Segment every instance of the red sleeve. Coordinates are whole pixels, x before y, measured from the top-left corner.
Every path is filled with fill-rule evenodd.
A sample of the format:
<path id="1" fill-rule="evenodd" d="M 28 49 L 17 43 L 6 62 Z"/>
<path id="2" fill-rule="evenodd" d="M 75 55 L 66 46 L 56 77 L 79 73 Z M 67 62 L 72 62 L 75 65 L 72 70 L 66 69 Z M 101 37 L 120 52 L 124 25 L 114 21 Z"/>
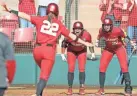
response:
<path id="1" fill-rule="evenodd" d="M 61 34 L 68 38 L 69 38 L 69 34 L 70 32 L 62 23 L 61 26 Z"/>
<path id="2" fill-rule="evenodd" d="M 38 21 L 42 18 L 38 16 L 32 16 L 30 17 L 31 19 L 31 24 L 32 22 L 35 26 L 37 22 L 40 22 Z"/>
<path id="3" fill-rule="evenodd" d="M 99 33 L 97 37 L 98 41 L 102 36 L 102 28 L 100 28 L 99 31 Z"/>
<path id="4" fill-rule="evenodd" d="M 92 43 L 92 38 L 89 32 L 86 32 L 86 36 L 87 42 Z"/>
<path id="5" fill-rule="evenodd" d="M 7 73 L 7 77 L 9 81 L 9 83 L 13 83 L 11 82 L 13 81 L 16 69 L 16 61 L 14 60 L 7 60 L 6 63 Z"/>

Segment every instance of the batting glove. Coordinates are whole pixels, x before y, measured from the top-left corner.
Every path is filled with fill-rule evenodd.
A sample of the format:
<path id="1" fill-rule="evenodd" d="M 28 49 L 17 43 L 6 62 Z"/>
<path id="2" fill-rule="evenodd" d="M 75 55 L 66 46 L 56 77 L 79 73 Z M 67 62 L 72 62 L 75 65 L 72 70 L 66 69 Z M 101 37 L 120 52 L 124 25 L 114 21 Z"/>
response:
<path id="1" fill-rule="evenodd" d="M 96 40 L 95 45 L 97 47 L 99 47 L 99 40 Z"/>
<path id="2" fill-rule="evenodd" d="M 66 63 L 67 60 L 65 56 L 65 54 L 61 54 L 62 61 L 65 61 Z"/>
<path id="3" fill-rule="evenodd" d="M 136 43 L 131 43 L 131 46 L 133 46 L 133 49 L 136 50 L 137 50 L 137 46 Z"/>
<path id="4" fill-rule="evenodd" d="M 95 53 L 92 53 L 91 56 L 91 58 L 89 59 L 94 60 L 95 58 Z"/>

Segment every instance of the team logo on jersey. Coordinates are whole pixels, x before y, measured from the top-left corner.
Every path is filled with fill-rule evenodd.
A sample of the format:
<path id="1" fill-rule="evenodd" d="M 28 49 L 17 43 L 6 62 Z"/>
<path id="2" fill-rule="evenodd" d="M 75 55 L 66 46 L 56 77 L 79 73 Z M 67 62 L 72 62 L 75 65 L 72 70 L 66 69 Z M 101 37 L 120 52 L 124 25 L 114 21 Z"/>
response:
<path id="1" fill-rule="evenodd" d="M 107 42 L 111 42 L 112 45 L 117 45 L 118 43 L 118 38 L 109 38 L 108 37 Z"/>

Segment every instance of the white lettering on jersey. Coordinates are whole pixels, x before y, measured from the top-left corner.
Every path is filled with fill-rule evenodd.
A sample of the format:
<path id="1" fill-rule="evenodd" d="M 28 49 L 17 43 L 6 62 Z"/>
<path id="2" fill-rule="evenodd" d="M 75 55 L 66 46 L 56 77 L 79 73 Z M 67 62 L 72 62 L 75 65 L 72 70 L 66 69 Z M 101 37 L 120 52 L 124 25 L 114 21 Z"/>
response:
<path id="1" fill-rule="evenodd" d="M 57 31 L 59 30 L 59 25 L 56 23 L 50 23 L 49 21 L 45 20 L 43 22 L 43 26 L 42 24 L 40 32 L 50 35 L 55 36 L 57 35 Z"/>

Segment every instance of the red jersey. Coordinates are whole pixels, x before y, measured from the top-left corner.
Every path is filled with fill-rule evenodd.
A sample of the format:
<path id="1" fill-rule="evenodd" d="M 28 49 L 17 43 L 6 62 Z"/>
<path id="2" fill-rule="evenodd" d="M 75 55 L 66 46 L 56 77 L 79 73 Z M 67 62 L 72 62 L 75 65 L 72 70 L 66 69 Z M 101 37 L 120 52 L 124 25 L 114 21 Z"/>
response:
<path id="1" fill-rule="evenodd" d="M 86 49 L 86 46 L 82 44 L 71 40 L 70 40 L 65 41 L 69 44 L 68 45 L 67 49 L 71 51 L 78 52 L 83 50 Z M 80 37 L 81 39 L 90 43 L 92 42 L 91 35 L 86 31 L 82 31 L 84 32 L 80 35 L 79 39 Z"/>
<path id="2" fill-rule="evenodd" d="M 112 32 L 107 33 L 102 31 L 102 28 L 100 28 L 99 32 L 98 39 L 103 38 L 105 39 L 106 47 L 104 47 L 111 50 L 115 50 L 120 47 L 124 45 L 123 44 L 122 38 L 125 38 L 126 37 L 126 33 L 125 35 L 124 33 L 121 29 L 117 27 L 113 27 Z"/>
<path id="3" fill-rule="evenodd" d="M 36 13 L 35 3 L 34 0 L 19 0 L 19 3 L 18 8 L 20 12 L 23 12 L 30 15 L 35 15 Z"/>
<path id="4" fill-rule="evenodd" d="M 36 39 L 36 43 L 42 44 L 49 43 L 55 45 L 56 45 L 56 43 L 59 35 L 60 37 L 61 33 L 63 35 L 66 37 L 69 37 L 69 30 L 67 29 L 66 28 L 59 20 L 55 18 L 56 19 L 52 19 L 52 23 L 51 24 L 48 20 L 48 17 L 46 16 L 41 17 L 39 16 L 31 16 L 31 21 L 35 26 L 36 24 L 36 36 L 37 34 Z"/>
<path id="5" fill-rule="evenodd" d="M 135 2 L 131 12 L 129 12 L 128 27 L 129 26 L 137 26 L 137 4 Z M 129 2 L 128 7 L 128 8 L 132 5 L 131 2 Z"/>
<path id="6" fill-rule="evenodd" d="M 122 17 L 122 8 L 114 7 L 113 6 L 113 10 L 114 16 L 116 21 L 121 21 Z M 121 0 L 115 0 L 114 2 L 114 6 L 116 4 L 120 6 L 121 5 L 122 7 L 123 4 L 119 1 Z"/>

